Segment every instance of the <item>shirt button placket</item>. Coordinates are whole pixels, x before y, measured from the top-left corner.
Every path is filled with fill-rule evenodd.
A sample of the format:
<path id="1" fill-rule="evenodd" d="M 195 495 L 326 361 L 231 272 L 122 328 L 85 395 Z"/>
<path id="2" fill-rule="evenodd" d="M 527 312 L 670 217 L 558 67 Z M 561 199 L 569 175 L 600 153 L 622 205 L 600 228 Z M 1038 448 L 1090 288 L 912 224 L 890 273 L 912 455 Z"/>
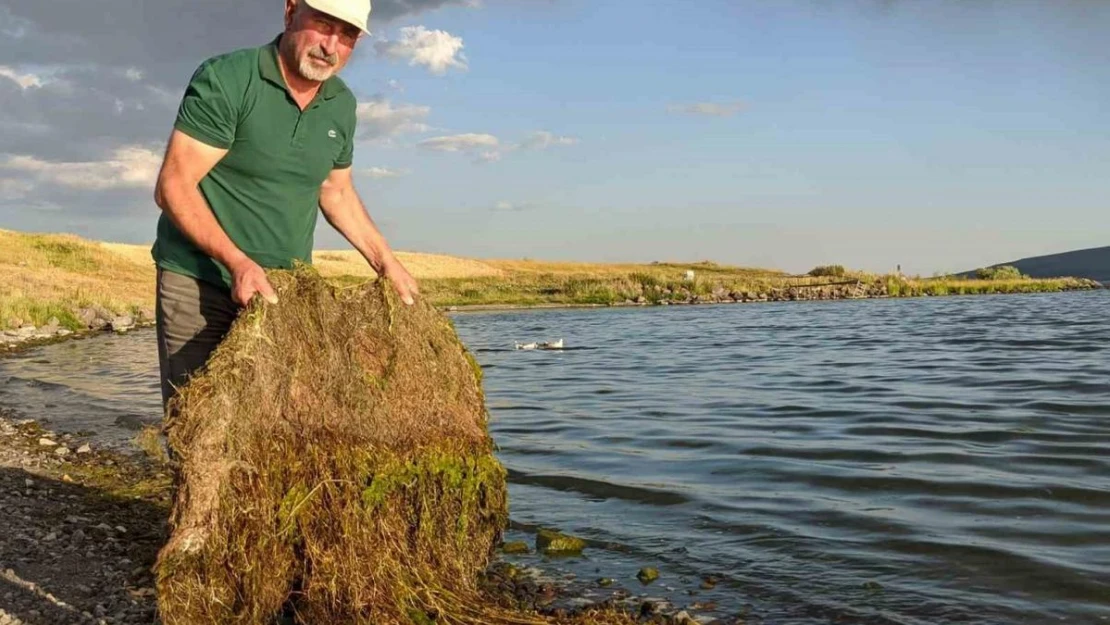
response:
<path id="1" fill-rule="evenodd" d="M 304 120 L 304 113 L 302 112 L 298 114 L 296 122 L 294 126 L 293 134 L 291 140 L 291 145 L 294 147 L 300 147 L 302 143 L 301 139 L 302 135 L 302 128 Z"/>

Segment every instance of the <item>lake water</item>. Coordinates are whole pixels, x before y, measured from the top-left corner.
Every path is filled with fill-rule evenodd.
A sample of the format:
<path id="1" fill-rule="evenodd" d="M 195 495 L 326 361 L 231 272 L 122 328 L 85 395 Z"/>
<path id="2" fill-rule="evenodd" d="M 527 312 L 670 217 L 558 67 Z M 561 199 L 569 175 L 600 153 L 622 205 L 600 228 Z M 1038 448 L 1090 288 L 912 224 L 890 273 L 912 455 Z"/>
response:
<path id="1" fill-rule="evenodd" d="M 668 598 L 679 606 L 714 602 L 716 617 L 747 613 L 751 623 L 826 623 L 975 624 L 1110 623 L 1110 291 L 1074 294 L 623 309 L 469 313 L 453 314 L 457 330 L 486 370 L 485 387 L 500 458 L 510 471 L 511 538 L 529 540 L 536 526 L 555 527 L 591 541 L 584 558 L 549 561 L 530 555 L 518 559 L 587 582 L 610 576 L 636 593 Z M 157 419 L 159 403 L 153 330 L 48 346 L 0 363 L 0 403 L 63 429 L 96 431 L 103 440 L 122 440 L 139 421 Z M 515 351 L 512 343 L 564 339 L 565 351 Z M 633 575 L 645 564 L 659 568 L 661 579 L 641 588 Z M 703 575 L 722 578 L 713 590 L 698 589 Z"/>

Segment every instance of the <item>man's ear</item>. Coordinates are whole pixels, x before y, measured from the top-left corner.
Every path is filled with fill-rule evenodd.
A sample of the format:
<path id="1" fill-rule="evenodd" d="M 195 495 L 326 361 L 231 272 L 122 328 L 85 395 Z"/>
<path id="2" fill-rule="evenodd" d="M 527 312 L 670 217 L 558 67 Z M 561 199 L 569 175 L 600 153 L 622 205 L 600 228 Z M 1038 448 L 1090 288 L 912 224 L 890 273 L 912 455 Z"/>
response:
<path id="1" fill-rule="evenodd" d="M 287 29 L 291 26 L 297 7 L 298 0 L 285 0 L 284 20 L 285 28 Z"/>

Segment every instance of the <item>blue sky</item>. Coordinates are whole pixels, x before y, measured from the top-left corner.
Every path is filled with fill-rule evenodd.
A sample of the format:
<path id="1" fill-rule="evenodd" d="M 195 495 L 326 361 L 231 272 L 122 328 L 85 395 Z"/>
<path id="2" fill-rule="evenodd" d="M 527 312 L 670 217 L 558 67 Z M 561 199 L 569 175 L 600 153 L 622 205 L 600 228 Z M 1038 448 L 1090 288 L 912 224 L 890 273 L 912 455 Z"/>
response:
<path id="1" fill-rule="evenodd" d="M 804 271 L 816 264 L 837 263 L 878 271 L 895 268 L 928 275 L 1043 253 L 1110 244 L 1110 225 L 1102 218 L 1110 198 L 1110 45 L 1110 4 L 1092 1 L 916 2 L 781 0 L 775 2 L 619 0 L 488 0 L 482 4 L 406 13 L 386 4 L 388 21 L 378 22 L 343 76 L 363 102 L 372 102 L 374 131 L 356 146 L 357 184 L 371 212 L 396 248 L 488 258 L 531 258 L 603 261 L 704 260 Z M 152 237 L 153 207 L 129 210 L 125 220 L 107 210 L 74 222 L 83 234 L 139 242 Z M 317 247 L 341 247 L 343 240 L 321 221 Z M 14 228 L 59 229 L 13 213 Z M 27 77 L 39 65 L 10 66 L 9 74 Z M 423 51 L 442 63 L 409 65 Z"/>

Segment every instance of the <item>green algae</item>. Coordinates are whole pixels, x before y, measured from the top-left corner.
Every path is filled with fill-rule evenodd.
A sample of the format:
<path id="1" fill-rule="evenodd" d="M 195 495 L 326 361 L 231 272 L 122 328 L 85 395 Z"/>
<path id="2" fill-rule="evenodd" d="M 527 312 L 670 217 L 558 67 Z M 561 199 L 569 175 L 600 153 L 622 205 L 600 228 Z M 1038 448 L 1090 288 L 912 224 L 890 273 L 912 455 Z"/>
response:
<path id="1" fill-rule="evenodd" d="M 526 554 L 530 551 L 527 543 L 521 541 L 507 542 L 502 548 L 502 553 L 513 555 Z"/>
<path id="2" fill-rule="evenodd" d="M 537 532 L 536 541 L 536 550 L 542 554 L 555 556 L 580 555 L 587 545 L 585 541 L 579 538 L 548 529 L 542 529 Z"/>

